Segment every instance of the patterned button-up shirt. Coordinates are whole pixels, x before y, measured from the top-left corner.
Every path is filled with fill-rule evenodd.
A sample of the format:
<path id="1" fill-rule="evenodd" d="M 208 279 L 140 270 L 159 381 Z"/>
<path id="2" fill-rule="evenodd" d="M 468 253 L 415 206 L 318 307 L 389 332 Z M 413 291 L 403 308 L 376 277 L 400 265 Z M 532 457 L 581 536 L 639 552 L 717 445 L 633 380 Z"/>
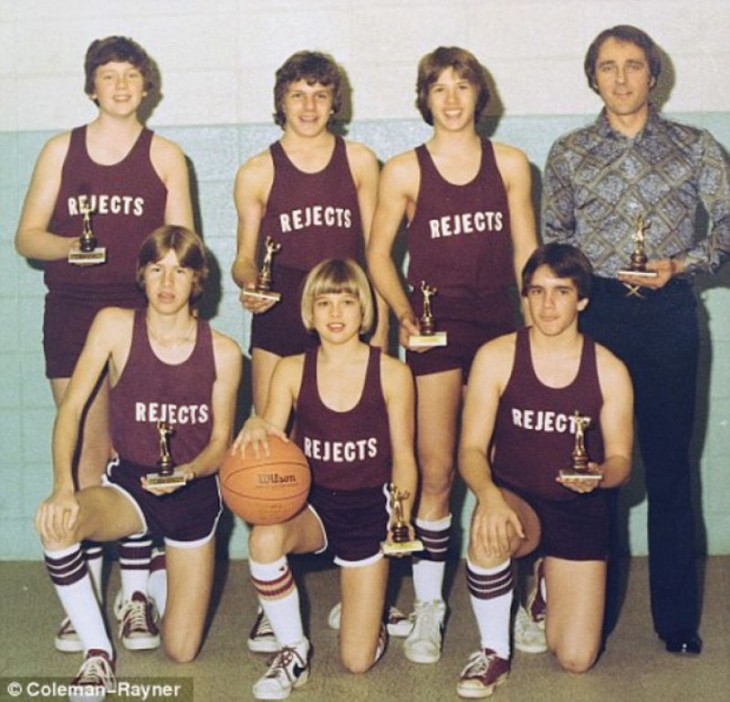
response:
<path id="1" fill-rule="evenodd" d="M 611 128 L 604 110 L 594 124 L 570 133 L 557 140 L 549 152 L 544 179 L 543 202 L 543 232 L 545 241 L 560 241 L 578 246 L 591 260 L 596 274 L 605 277 L 615 277 L 618 271 L 627 268 L 635 243 L 638 217 L 642 217 L 648 225 L 644 232 L 644 249 L 649 260 L 675 257 L 684 260 L 686 272 L 715 271 L 727 257 L 730 249 L 730 165 L 720 146 L 706 130 L 665 120 L 651 107 L 647 124 L 637 136 L 629 138 Z M 698 207 L 701 202 L 711 222 L 708 232 L 698 230 Z"/>

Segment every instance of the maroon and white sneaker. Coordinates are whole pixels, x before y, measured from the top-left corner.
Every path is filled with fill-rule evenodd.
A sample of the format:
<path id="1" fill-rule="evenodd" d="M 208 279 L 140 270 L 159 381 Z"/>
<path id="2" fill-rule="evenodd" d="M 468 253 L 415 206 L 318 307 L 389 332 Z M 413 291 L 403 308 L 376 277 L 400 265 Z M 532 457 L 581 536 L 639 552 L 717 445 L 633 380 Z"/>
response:
<path id="1" fill-rule="evenodd" d="M 254 684 L 252 689 L 253 697 L 258 700 L 280 700 L 287 699 L 293 690 L 305 684 L 309 676 L 311 652 L 310 645 L 307 639 L 305 639 L 294 647 L 284 647 L 272 658 L 267 673 Z"/>
<path id="2" fill-rule="evenodd" d="M 468 660 L 467 664 L 461 673 L 457 686 L 457 693 L 461 698 L 476 699 L 484 698 L 492 695 L 496 687 L 506 681 L 511 669 L 510 661 L 500 658 L 492 649 L 483 649 L 472 654 Z"/>
<path id="3" fill-rule="evenodd" d="M 144 593 L 135 591 L 129 601 L 124 604 L 119 627 L 119 636 L 126 650 L 146 650 L 158 648 L 160 644 L 160 634 L 157 624 L 155 611 L 153 605 Z"/>
<path id="4" fill-rule="evenodd" d="M 116 691 L 115 663 L 114 659 L 107 651 L 99 649 L 90 649 L 77 675 L 73 680 L 69 688 L 69 702 L 103 702 L 107 693 L 112 693 Z"/>
<path id="5" fill-rule="evenodd" d="M 257 653 L 275 653 L 280 650 L 280 646 L 277 640 L 270 622 L 262 608 L 259 608 L 256 619 L 247 639 L 247 646 L 250 651 Z"/>
<path id="6" fill-rule="evenodd" d="M 83 651 L 83 644 L 79 636 L 69 618 L 65 617 L 61 623 L 54 640 L 54 645 L 57 650 L 63 652 L 72 652 L 74 653 Z"/>

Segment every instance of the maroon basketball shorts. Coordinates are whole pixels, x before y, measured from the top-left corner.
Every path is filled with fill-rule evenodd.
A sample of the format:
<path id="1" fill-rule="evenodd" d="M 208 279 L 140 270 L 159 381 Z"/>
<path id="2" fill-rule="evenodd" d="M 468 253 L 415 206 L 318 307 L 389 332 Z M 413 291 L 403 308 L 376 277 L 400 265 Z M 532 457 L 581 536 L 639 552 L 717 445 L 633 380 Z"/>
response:
<path id="1" fill-rule="evenodd" d="M 142 532 L 149 530 L 153 536 L 162 537 L 172 546 L 186 548 L 204 545 L 213 538 L 222 509 L 222 505 L 217 476 L 213 475 L 195 479 L 179 489 L 167 495 L 157 496 L 142 488 L 140 479 L 148 473 L 157 472 L 156 468 L 143 466 L 121 459 L 109 462 L 103 485 L 117 489 L 128 497 L 137 510 L 144 525 Z"/>
<path id="2" fill-rule="evenodd" d="M 107 306 L 118 306 L 130 308 L 139 308 L 145 306 L 145 298 L 141 293 L 113 296 L 89 289 L 68 295 L 50 293 L 46 296 L 43 327 L 43 344 L 46 366 L 46 377 L 50 379 L 71 377 L 86 340 L 87 334 L 98 311 Z"/>
<path id="3" fill-rule="evenodd" d="M 541 538 L 540 549 L 545 555 L 574 561 L 606 560 L 608 555 L 610 521 L 607 491 L 600 489 L 565 500 L 547 500 L 509 488 L 513 492 L 530 505 L 535 512 L 541 524 Z"/>
<path id="4" fill-rule="evenodd" d="M 301 295 L 303 283 L 308 272 L 282 267 L 274 268 L 272 274 L 274 279 L 272 288 L 281 294 L 281 300 L 264 313 L 253 315 L 250 350 L 257 348 L 282 356 L 301 354 L 308 348 L 318 345 L 318 337 L 316 333 L 307 331 L 303 325 L 301 317 Z"/>
<path id="5" fill-rule="evenodd" d="M 422 353 L 406 352 L 406 360 L 415 376 L 426 375 L 461 368 L 464 384 L 467 380 L 470 368 L 477 351 L 484 343 L 515 330 L 515 311 L 509 294 L 506 290 L 487 297 L 475 298 L 451 298 L 435 296 L 432 300 L 432 310 L 438 331 L 447 331 L 448 346 L 432 348 Z M 422 314 L 423 301 L 420 290 L 414 290 L 411 294 L 411 302 L 416 318 Z"/>
<path id="6" fill-rule="evenodd" d="M 380 543 L 386 538 L 389 518 L 387 510 L 387 497 L 383 486 L 347 491 L 331 490 L 313 484 L 308 499 L 310 508 L 319 519 L 323 528 L 327 544 L 322 551 L 331 553 L 336 564 L 342 566 L 356 566 L 374 562 L 382 556 Z"/>

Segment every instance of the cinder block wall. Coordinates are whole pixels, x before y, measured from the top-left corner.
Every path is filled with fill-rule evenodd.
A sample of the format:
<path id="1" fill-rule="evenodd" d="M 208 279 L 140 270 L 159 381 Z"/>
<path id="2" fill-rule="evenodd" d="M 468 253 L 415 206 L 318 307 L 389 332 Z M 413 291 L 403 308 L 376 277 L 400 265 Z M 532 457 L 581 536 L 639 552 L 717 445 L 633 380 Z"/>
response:
<path id="1" fill-rule="evenodd" d="M 94 1 L 0 0 L 0 291 L 0 434 L 3 443 L 0 458 L 0 559 L 37 559 L 40 551 L 31 516 L 51 485 L 50 435 L 55 410 L 42 368 L 41 329 L 44 288 L 41 271 L 16 255 L 12 243 L 20 208 L 38 152 L 49 136 L 92 119 L 96 111 L 83 93 L 83 57 L 88 44 L 97 37 L 120 33 L 138 40 L 160 65 L 163 97 L 148 125 L 182 145 L 190 161 L 196 186 L 198 221 L 220 272 L 220 295 L 213 309 L 213 324 L 248 347 L 248 320 L 241 311 L 228 271 L 235 251 L 235 214 L 231 192 L 237 165 L 278 137 L 280 131 L 271 123 L 273 72 L 295 49 L 327 50 L 345 67 L 351 85 L 353 106 L 349 137 L 368 143 L 383 160 L 422 141 L 429 133 L 413 106 L 416 65 L 420 56 L 439 45 L 459 45 L 471 49 L 488 69 L 496 89 L 490 112 L 496 125 L 493 138 L 524 148 L 533 164 L 537 190 L 548 147 L 557 136 L 592 119 L 601 103 L 586 85 L 582 71 L 583 56 L 590 41 L 603 28 L 621 23 L 637 24 L 651 34 L 667 54 L 665 77 L 661 85 L 663 109 L 673 117 L 707 127 L 730 150 L 730 4 L 725 0 L 696 0 L 688 6 L 680 0 L 374 0 L 310 0 L 305 4 L 292 0 L 175 0 L 103 2 Z M 711 280 L 700 280 L 704 313 L 702 382 L 695 452 L 699 466 L 697 492 L 704 518 L 698 546 L 714 554 L 730 554 L 730 473 L 725 470 L 730 449 L 729 419 L 730 335 L 728 270 Z M 639 479 L 623 494 L 628 513 L 628 540 L 633 554 L 646 553 L 646 506 Z M 228 550 L 234 556 L 246 556 L 245 527 L 235 523 Z M 472 502 L 467 496 L 460 517 L 467 524 Z"/>

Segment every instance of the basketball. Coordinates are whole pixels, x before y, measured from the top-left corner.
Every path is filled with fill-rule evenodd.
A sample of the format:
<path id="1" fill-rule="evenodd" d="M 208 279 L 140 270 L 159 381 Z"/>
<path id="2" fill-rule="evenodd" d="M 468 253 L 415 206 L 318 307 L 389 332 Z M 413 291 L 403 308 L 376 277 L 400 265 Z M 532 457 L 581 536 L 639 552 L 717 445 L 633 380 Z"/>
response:
<path id="1" fill-rule="evenodd" d="M 220 471 L 221 492 L 228 509 L 252 525 L 269 525 L 282 523 L 296 515 L 305 506 L 311 482 L 311 475 L 307 460 L 300 448 L 292 441 L 286 442 L 274 436 L 268 436 L 270 452 L 269 457 L 262 454 L 256 458 L 251 447 L 247 447 L 245 455 L 229 450 L 222 463 Z"/>

